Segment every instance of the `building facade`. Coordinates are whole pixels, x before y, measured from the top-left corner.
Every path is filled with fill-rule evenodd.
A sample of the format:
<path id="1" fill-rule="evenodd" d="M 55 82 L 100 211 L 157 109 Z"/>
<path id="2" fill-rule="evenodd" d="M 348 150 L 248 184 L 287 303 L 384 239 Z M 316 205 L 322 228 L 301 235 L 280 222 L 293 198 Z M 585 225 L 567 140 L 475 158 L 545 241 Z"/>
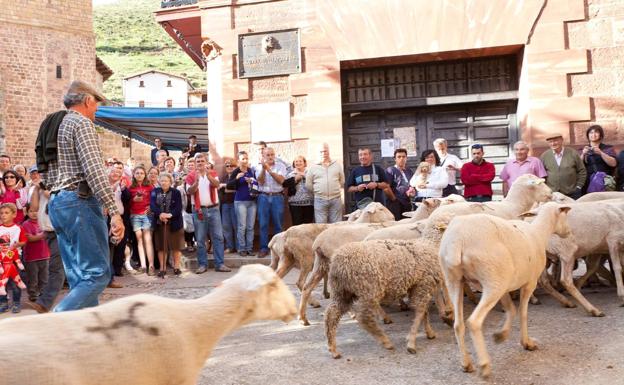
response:
<path id="1" fill-rule="evenodd" d="M 188 95 L 194 88 L 186 78 L 176 75 L 156 70 L 150 70 L 127 77 L 123 79 L 124 106 L 129 107 L 175 108 L 188 108 L 189 104 Z"/>
<path id="2" fill-rule="evenodd" d="M 13 163 L 34 164 L 34 145 L 40 124 L 47 114 L 63 108 L 62 96 L 71 82 L 78 79 L 100 86 L 104 79 L 107 67 L 101 62 L 96 64 L 95 36 L 93 31 L 92 0 L 57 0 L 53 1 L 35 1 L 3 2 L 0 14 L 0 153 L 8 153 L 12 158 Z M 103 129 L 100 134 L 104 157 L 116 156 L 121 158 L 130 154 L 121 147 L 124 138 Z M 133 154 L 142 158 L 142 153 L 149 154 L 149 148 L 142 144 L 133 142 Z M 96 70 L 96 65 L 104 72 Z M 149 162 L 149 155 L 145 159 Z"/>
<path id="3" fill-rule="evenodd" d="M 357 147 L 368 146 L 374 150 L 377 162 L 389 164 L 392 159 L 381 154 L 382 140 L 392 140 L 392 145 L 408 146 L 414 155 L 432 146 L 433 139 L 444 136 L 449 142 L 450 150 L 466 160 L 470 144 L 484 144 L 486 157 L 497 164 L 498 172 L 510 155 L 513 142 L 521 138 L 531 145 L 535 155 L 546 149 L 545 135 L 559 132 L 573 147 L 586 144 L 585 131 L 590 124 L 601 124 L 607 132 L 606 141 L 621 149 L 624 142 L 624 74 L 621 70 L 624 59 L 624 2 L 616 0 L 533 0 L 518 2 L 456 0 L 452 2 L 417 0 L 342 1 L 324 0 L 245 0 L 241 1 L 191 0 L 166 3 L 155 18 L 207 73 L 210 140 L 213 159 L 230 155 L 256 137 L 253 111 L 271 103 L 286 103 L 289 107 L 289 125 L 276 124 L 290 135 L 279 144 L 308 150 L 304 153 L 315 160 L 317 144 L 328 140 L 334 157 L 343 160 L 347 169 L 357 164 Z M 294 32 L 299 37 L 299 51 L 288 50 Z M 296 66 L 279 73 L 271 70 L 289 61 Z M 203 54 L 203 60 L 197 60 L 197 51 Z M 249 69 L 258 73 L 249 77 Z"/>

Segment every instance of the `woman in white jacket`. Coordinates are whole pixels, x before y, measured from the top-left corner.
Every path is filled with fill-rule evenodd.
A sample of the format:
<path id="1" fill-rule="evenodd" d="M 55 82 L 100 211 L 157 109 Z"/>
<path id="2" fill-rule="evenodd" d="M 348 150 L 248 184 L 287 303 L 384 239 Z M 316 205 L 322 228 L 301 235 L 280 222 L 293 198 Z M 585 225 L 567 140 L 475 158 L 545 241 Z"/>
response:
<path id="1" fill-rule="evenodd" d="M 442 197 L 443 190 L 448 184 L 448 174 L 444 168 L 440 166 L 440 161 L 437 153 L 433 150 L 426 150 L 422 152 L 421 158 L 421 162 L 428 162 L 431 166 L 431 171 L 426 181 L 422 181 L 417 171 L 411 179 L 410 184 L 411 188 L 408 191 L 408 195 L 415 196 L 415 201 L 420 203 L 423 199 L 430 198 L 435 198 Z"/>

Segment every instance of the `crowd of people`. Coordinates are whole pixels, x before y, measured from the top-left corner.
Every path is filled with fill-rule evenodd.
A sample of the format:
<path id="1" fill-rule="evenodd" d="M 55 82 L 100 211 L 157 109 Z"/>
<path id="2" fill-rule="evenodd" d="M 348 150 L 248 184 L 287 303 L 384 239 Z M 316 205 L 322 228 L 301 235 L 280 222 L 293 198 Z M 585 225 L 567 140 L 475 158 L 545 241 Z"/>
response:
<path id="1" fill-rule="evenodd" d="M 74 82 L 64 100 L 68 110 L 51 114 L 43 123 L 37 143 L 37 165 L 30 167 L 12 163 L 10 155 L 0 155 L 0 258 L 0 313 L 9 310 L 8 294 L 12 297 L 11 311 L 20 312 L 21 289 L 26 288 L 31 307 L 40 312 L 50 311 L 66 277 L 71 290 L 54 311 L 62 311 L 97 305 L 97 297 L 104 287 L 122 287 L 113 278 L 124 274 L 143 274 L 165 278 L 169 265 L 174 275 L 180 275 L 182 251 L 197 252 L 197 275 L 208 270 L 208 252 L 211 247 L 217 272 L 231 272 L 224 262 L 224 254 L 235 252 L 244 257 L 267 257 L 270 235 L 282 232 L 286 203 L 293 225 L 308 223 L 332 223 L 341 221 L 344 212 L 341 193 L 345 188 L 353 195 L 354 208 L 362 208 L 372 202 L 381 202 L 399 219 L 423 200 L 461 193 L 456 185 L 460 180 L 466 201 L 489 202 L 493 194 L 494 164 L 486 160 L 484 145 L 474 144 L 470 147 L 471 159 L 466 162 L 448 151 L 447 140 L 440 138 L 432 142 L 433 148 L 422 151 L 416 171 L 407 167 L 408 151 L 400 148 L 394 151 L 394 165 L 385 169 L 375 162 L 370 148 L 358 149 L 359 166 L 353 168 L 346 178 L 341 164 L 331 158 L 328 143 L 318 149 L 318 162 L 310 163 L 301 155 L 289 162 L 282 159 L 264 142 L 257 143 L 257 153 L 238 152 L 235 157 L 224 157 L 224 172 L 219 174 L 193 135 L 177 161 L 169 153 L 160 139 L 156 138 L 149 165 L 137 164 L 131 156 L 125 163 L 113 157 L 103 162 L 92 121 L 102 96 L 83 82 Z M 576 199 L 586 192 L 622 189 L 624 151 L 617 156 L 613 147 L 603 143 L 603 128 L 594 124 L 586 132 L 588 144 L 579 151 L 563 146 L 563 137 L 555 134 L 547 138 L 550 148 L 539 158 L 528 156 L 531 148 L 521 140 L 513 145 L 515 156 L 505 164 L 500 174 L 504 195 L 520 175 L 531 174 L 544 178 L 552 190 Z M 59 152 L 49 159 L 45 151 L 47 130 L 53 128 L 58 138 L 52 147 Z M 256 221 L 259 235 L 256 243 Z M 106 242 L 97 240 L 107 235 Z"/>

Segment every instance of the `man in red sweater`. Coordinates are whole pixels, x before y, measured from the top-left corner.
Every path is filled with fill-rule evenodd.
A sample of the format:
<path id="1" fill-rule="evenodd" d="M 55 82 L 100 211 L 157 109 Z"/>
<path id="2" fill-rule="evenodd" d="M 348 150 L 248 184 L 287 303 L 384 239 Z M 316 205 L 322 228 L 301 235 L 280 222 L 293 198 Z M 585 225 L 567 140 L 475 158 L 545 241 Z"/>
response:
<path id="1" fill-rule="evenodd" d="M 484 202 L 491 201 L 493 193 L 491 183 L 495 176 L 495 169 L 493 164 L 483 159 L 484 153 L 483 146 L 479 144 L 475 144 L 471 146 L 472 157 L 472 161 L 464 164 L 461 170 L 461 180 L 464 185 L 464 196 L 467 201 L 476 202 Z"/>

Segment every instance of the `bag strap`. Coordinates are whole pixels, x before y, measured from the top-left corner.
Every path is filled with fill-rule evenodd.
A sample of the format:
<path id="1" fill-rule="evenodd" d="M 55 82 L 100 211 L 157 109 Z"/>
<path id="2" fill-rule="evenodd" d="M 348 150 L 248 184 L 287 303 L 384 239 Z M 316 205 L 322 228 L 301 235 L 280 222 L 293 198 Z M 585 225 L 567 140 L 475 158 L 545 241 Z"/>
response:
<path id="1" fill-rule="evenodd" d="M 377 176 L 376 172 L 376 168 L 374 163 L 371 163 L 372 167 L 373 179 L 376 179 L 375 177 Z M 374 189 L 373 194 L 373 201 L 375 201 L 376 194 L 376 190 L 378 189 Z M 375 180 L 376 184 L 378 182 Z"/>

